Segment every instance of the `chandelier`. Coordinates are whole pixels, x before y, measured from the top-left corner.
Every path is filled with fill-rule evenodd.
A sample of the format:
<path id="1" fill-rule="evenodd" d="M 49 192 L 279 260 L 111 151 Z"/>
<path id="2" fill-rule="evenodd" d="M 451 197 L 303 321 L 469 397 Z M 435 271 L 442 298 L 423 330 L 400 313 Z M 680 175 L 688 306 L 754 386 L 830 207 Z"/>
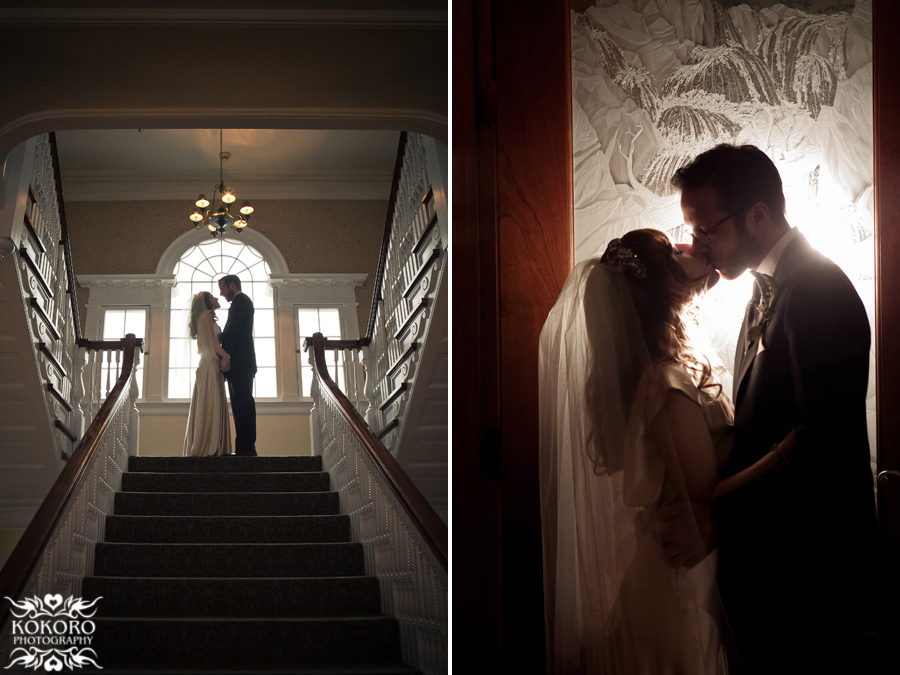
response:
<path id="1" fill-rule="evenodd" d="M 248 225 L 250 217 L 254 210 L 249 201 L 243 201 L 238 214 L 232 214 L 231 210 L 232 204 L 236 201 L 236 197 L 231 189 L 225 186 L 223 178 L 223 163 L 232 157 L 230 153 L 222 150 L 222 131 L 220 128 L 220 182 L 214 188 L 212 202 L 201 193 L 195 203 L 196 207 L 190 217 L 196 229 L 207 228 L 213 237 L 224 236 L 226 229 L 230 227 L 235 234 L 239 234 Z M 214 207 L 217 194 L 221 201 L 219 207 Z"/>

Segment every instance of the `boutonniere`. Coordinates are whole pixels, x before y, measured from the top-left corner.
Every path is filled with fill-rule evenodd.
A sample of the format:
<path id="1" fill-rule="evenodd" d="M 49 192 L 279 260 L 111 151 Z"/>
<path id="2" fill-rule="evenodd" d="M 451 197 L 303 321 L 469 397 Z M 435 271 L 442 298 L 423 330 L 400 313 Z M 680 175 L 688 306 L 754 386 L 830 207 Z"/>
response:
<path id="1" fill-rule="evenodd" d="M 748 341 L 753 342 L 761 338 L 772 319 L 774 304 L 777 298 L 778 290 L 772 278 L 764 275 L 759 275 L 756 280 L 760 285 L 761 293 L 755 309 L 756 323 L 748 329 L 747 337 Z"/>

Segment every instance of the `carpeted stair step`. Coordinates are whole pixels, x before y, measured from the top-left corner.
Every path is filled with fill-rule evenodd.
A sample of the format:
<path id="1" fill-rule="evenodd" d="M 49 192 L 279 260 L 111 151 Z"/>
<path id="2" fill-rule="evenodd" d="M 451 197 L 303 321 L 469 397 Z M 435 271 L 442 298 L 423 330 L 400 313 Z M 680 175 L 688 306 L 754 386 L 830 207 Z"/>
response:
<path id="1" fill-rule="evenodd" d="M 252 457 L 242 456 L 206 457 L 152 457 L 130 456 L 128 463 L 128 471 L 160 473 L 173 472 L 197 472 L 201 473 L 220 472 L 248 473 L 253 472 L 322 472 L 322 458 L 318 456 Z"/>
<path id="2" fill-rule="evenodd" d="M 176 544 L 110 543 L 104 542 L 95 544 L 94 575 L 100 576 L 143 577 L 196 577 L 200 578 L 223 577 L 295 577 L 360 576 L 365 574 L 362 544 L 356 543 L 263 544 Z"/>
<path id="3" fill-rule="evenodd" d="M 194 492 L 190 493 L 142 492 L 116 492 L 113 512 L 118 515 L 177 515 L 181 516 L 244 515 L 317 515 L 338 514 L 340 510 L 339 495 L 335 492 L 231 492 L 209 493 Z"/>
<path id="4" fill-rule="evenodd" d="M 135 664 L 145 667 L 256 667 L 261 673 L 265 667 L 301 667 L 317 665 L 396 664 L 400 662 L 399 626 L 395 619 L 386 617 L 364 617 L 360 618 L 308 619 L 126 619 L 94 618 L 96 628 L 92 647 L 103 660 L 98 662 L 105 668 Z"/>
<path id="5" fill-rule="evenodd" d="M 230 473 L 229 472 L 197 473 L 183 472 L 171 473 L 129 472 L 122 475 L 122 491 L 149 492 L 310 492 L 330 490 L 330 479 L 327 472 L 310 472 L 300 473 L 266 472 Z"/>
<path id="6" fill-rule="evenodd" d="M 343 515 L 282 516 L 179 516 L 113 515 L 106 518 L 106 542 L 156 543 L 318 543 L 351 541 L 350 517 Z"/>
<path id="7" fill-rule="evenodd" d="M 202 579 L 111 577 L 86 577 L 83 582 L 83 596 L 88 598 L 103 597 L 98 604 L 98 617 L 191 618 L 281 618 L 357 616 L 376 616 L 381 614 L 378 580 L 374 577 L 353 577 L 305 578 L 220 578 Z"/>

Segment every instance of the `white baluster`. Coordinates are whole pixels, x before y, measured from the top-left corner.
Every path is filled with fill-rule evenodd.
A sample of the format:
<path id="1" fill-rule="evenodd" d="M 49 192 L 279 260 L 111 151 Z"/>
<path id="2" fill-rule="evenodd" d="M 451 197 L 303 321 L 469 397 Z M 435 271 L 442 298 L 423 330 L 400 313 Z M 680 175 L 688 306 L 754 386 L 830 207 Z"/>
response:
<path id="1" fill-rule="evenodd" d="M 321 404 L 321 400 L 318 377 L 316 369 L 314 350 L 311 343 L 307 350 L 308 362 L 312 367 L 312 378 L 310 395 L 313 400 L 313 406 L 310 412 L 311 449 L 314 456 L 322 456 L 322 430 L 320 426 Z"/>
<path id="2" fill-rule="evenodd" d="M 375 363 L 370 345 L 362 347 L 362 360 L 364 371 L 364 394 L 368 404 L 365 411 L 364 416 L 368 425 L 377 431 L 379 430 L 376 426 L 377 422 L 376 415 L 376 409 L 374 405 L 375 395 L 374 383 L 376 379 Z"/>
<path id="3" fill-rule="evenodd" d="M 339 354 L 340 350 L 334 348 L 333 353 L 334 368 L 333 373 L 333 379 L 340 389 L 345 389 L 342 382 L 340 380 L 338 367 L 339 363 Z"/>
<path id="4" fill-rule="evenodd" d="M 138 379 L 139 375 L 138 370 L 141 358 L 141 348 L 135 348 L 134 357 L 133 373 L 129 393 L 129 399 L 127 407 L 130 418 L 128 425 L 129 429 L 128 450 L 129 455 L 139 455 L 139 413 L 136 404 L 139 394 Z"/>
<path id="5" fill-rule="evenodd" d="M 104 398 L 108 397 L 111 390 L 112 359 L 112 351 L 107 349 L 106 354 L 106 385 L 105 394 Z"/>
<path id="6" fill-rule="evenodd" d="M 84 379 L 84 370 L 86 363 L 86 350 L 81 347 L 75 347 L 74 367 L 72 372 L 73 384 L 73 413 L 74 425 L 73 432 L 79 440 L 83 436 L 89 422 L 85 418 L 85 412 L 82 408 L 82 402 L 85 394 Z"/>

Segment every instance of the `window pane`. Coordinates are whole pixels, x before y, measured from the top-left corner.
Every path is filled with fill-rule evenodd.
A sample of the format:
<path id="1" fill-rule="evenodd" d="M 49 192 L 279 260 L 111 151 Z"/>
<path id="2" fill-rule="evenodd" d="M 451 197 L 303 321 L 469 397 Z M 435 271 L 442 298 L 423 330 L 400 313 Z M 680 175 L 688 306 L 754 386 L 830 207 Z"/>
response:
<path id="1" fill-rule="evenodd" d="M 170 317 L 170 329 L 169 333 L 171 338 L 186 338 L 188 335 L 188 311 L 181 309 L 172 309 Z M 171 357 L 169 362 L 172 363 Z"/>
<path id="2" fill-rule="evenodd" d="M 341 336 L 339 313 L 337 309 L 320 309 L 320 330 L 326 338 L 335 339 L 339 339 Z"/>
<path id="3" fill-rule="evenodd" d="M 310 337 L 319 330 L 318 309 L 298 309 L 299 335 L 303 338 Z"/>
<path id="4" fill-rule="evenodd" d="M 104 311 L 103 332 L 103 340 L 118 339 L 125 337 L 123 332 L 125 323 L 125 310 L 113 310 L 109 309 Z"/>
<path id="5" fill-rule="evenodd" d="M 277 379 L 276 368 L 258 368 L 255 380 L 255 396 L 263 398 L 268 397 L 277 397 Z"/>
<path id="6" fill-rule="evenodd" d="M 306 397 L 311 397 L 311 387 L 313 374 L 312 371 L 312 367 L 308 365 L 303 365 L 301 369 L 301 396 Z"/>
<path id="7" fill-rule="evenodd" d="M 254 315 L 254 337 L 274 337 L 275 333 L 274 322 L 274 310 L 268 309 L 261 310 L 257 309 Z"/>
<path id="8" fill-rule="evenodd" d="M 217 321 L 222 328 L 226 324 L 229 304 L 219 296 L 218 279 L 228 274 L 235 274 L 241 279 L 243 292 L 251 298 L 257 310 L 254 322 L 254 333 L 261 338 L 255 340 L 258 367 L 263 374 L 256 377 L 258 395 L 265 397 L 277 397 L 275 370 L 276 365 L 273 299 L 268 282 L 270 269 L 260 253 L 236 239 L 211 239 L 189 249 L 176 267 L 176 277 L 179 283 L 172 289 L 172 310 L 170 328 L 170 383 L 168 388 L 170 397 L 189 398 L 195 370 L 199 362 L 195 341 L 186 339 L 188 334 L 187 324 L 189 307 L 192 296 L 201 291 L 208 291 L 218 298 L 223 308 L 217 312 Z"/>
<path id="9" fill-rule="evenodd" d="M 274 338 L 254 338 L 254 345 L 258 367 L 264 367 L 271 364 L 274 368 L 275 360 L 275 342 Z"/>
<path id="10" fill-rule="evenodd" d="M 142 309 L 138 310 L 126 310 L 125 315 L 125 324 L 122 336 L 132 333 L 137 337 L 146 337 L 145 333 L 146 311 Z"/>
<path id="11" fill-rule="evenodd" d="M 190 355 L 193 345 L 193 341 L 186 338 L 171 339 L 169 353 L 169 363 L 170 367 L 188 367 L 190 364 Z"/>
<path id="12" fill-rule="evenodd" d="M 190 398 L 191 394 L 191 381 L 194 376 L 194 371 L 182 368 L 174 368 L 169 370 L 168 398 Z"/>

